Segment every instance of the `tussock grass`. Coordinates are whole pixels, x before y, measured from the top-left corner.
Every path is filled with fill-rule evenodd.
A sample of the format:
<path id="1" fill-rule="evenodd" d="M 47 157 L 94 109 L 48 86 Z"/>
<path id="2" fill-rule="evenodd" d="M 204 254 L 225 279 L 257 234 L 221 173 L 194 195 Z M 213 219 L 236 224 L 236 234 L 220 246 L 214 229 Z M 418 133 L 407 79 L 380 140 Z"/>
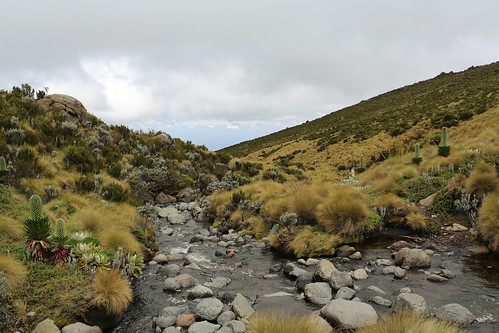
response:
<path id="1" fill-rule="evenodd" d="M 9 288 L 13 289 L 21 285 L 26 277 L 27 271 L 25 267 L 21 262 L 10 256 L 6 255 L 0 254 L 0 271 L 7 282 Z"/>
<path id="2" fill-rule="evenodd" d="M 489 193 L 499 191 L 499 180 L 496 175 L 495 169 L 492 165 L 485 163 L 478 163 L 473 169 L 470 175 L 465 183 L 465 190 L 469 193 L 473 194 L 480 198 L 482 198 Z"/>
<path id="3" fill-rule="evenodd" d="M 110 228 L 103 231 L 97 236 L 102 246 L 112 251 L 117 251 L 119 247 L 120 247 L 127 251 L 132 252 L 139 252 L 141 248 L 139 243 L 135 237 L 128 231 L 114 228 Z"/>
<path id="4" fill-rule="evenodd" d="M 363 222 L 368 216 L 369 211 L 363 195 L 360 191 L 348 186 L 342 186 L 334 189 L 329 198 L 326 198 L 324 202 L 317 207 L 317 216 L 318 224 L 324 228 L 326 232 L 333 233 L 345 236 L 354 236 L 359 234 L 363 229 Z"/>
<path id="5" fill-rule="evenodd" d="M 110 314 L 121 314 L 128 308 L 133 296 L 130 285 L 127 279 L 122 275 L 120 271 L 114 270 L 100 270 L 96 275 L 94 279 L 91 304 L 104 309 Z"/>
<path id="6" fill-rule="evenodd" d="M 0 238 L 6 238 L 15 240 L 19 240 L 21 237 L 23 232 L 22 227 L 22 225 L 17 221 L 12 218 L 8 217 L 2 217 L 0 220 Z"/>
<path id="7" fill-rule="evenodd" d="M 401 215 L 405 215 L 407 212 L 406 204 L 405 200 L 392 193 L 385 193 L 375 198 L 373 204 L 374 207 L 384 207 L 388 209 L 392 214 Z"/>
<path id="8" fill-rule="evenodd" d="M 401 332 L 428 333 L 459 333 L 460 331 L 458 326 L 447 322 L 432 318 L 427 318 L 415 312 L 398 312 L 381 318 L 376 325 L 358 329 L 356 333 L 397 333 Z"/>
<path id="9" fill-rule="evenodd" d="M 281 215 L 288 211 L 288 199 L 285 197 L 280 197 L 278 198 L 274 198 L 267 201 L 263 204 L 260 210 L 260 214 L 265 217 L 271 222 L 278 222 Z"/>
<path id="10" fill-rule="evenodd" d="M 499 194 L 495 193 L 488 195 L 484 201 L 478 213 L 478 229 L 482 237 L 489 242 L 489 246 L 494 252 L 499 252 Z"/>
<path id="11" fill-rule="evenodd" d="M 298 188 L 296 192 L 291 195 L 289 202 L 289 210 L 297 214 L 300 223 L 305 224 L 316 224 L 316 217 L 315 215 L 317 207 L 323 199 L 318 192 L 315 186 L 303 186 Z"/>
<path id="12" fill-rule="evenodd" d="M 286 244 L 285 249 L 299 258 L 304 257 L 313 257 L 327 255 L 334 255 L 336 246 L 343 240 L 340 236 L 314 230 L 314 228 L 309 226 L 305 226 L 296 234 L 290 243 Z"/>
<path id="13" fill-rule="evenodd" d="M 217 217 L 223 217 L 230 206 L 232 193 L 229 191 L 218 191 L 211 195 L 211 198 L 209 208 L 211 214 Z"/>
<path id="14" fill-rule="evenodd" d="M 262 217 L 258 216 L 253 216 L 248 219 L 248 221 L 249 229 L 255 237 L 255 238 L 260 239 L 266 235 L 270 230 L 270 226 L 266 223 L 265 222 Z"/>
<path id="15" fill-rule="evenodd" d="M 419 212 L 410 212 L 406 217 L 406 223 L 411 229 L 419 231 L 420 230 L 424 230 L 426 229 L 426 225 L 427 219 L 425 215 L 423 213 Z"/>
<path id="16" fill-rule="evenodd" d="M 96 234 L 103 230 L 104 226 L 107 222 L 101 214 L 100 210 L 92 209 L 83 209 L 85 210 L 80 210 L 71 217 L 71 219 L 74 223 L 75 229 L 89 231 Z"/>
<path id="17" fill-rule="evenodd" d="M 336 332 L 335 330 L 331 331 L 331 328 L 321 323 L 314 317 L 310 315 L 308 316 L 302 316 L 289 314 L 285 314 L 277 312 L 259 312 L 250 317 L 247 327 L 249 333 L 332 333 Z"/>

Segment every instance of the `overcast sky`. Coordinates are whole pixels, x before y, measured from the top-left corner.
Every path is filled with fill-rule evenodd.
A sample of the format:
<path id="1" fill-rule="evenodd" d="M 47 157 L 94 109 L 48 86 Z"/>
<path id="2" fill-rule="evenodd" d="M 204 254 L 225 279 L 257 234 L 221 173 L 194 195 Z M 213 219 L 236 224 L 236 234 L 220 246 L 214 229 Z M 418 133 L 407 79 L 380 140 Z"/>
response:
<path id="1" fill-rule="evenodd" d="M 449 0 L 338 1 L 208 0 L 66 1 L 3 1 L 0 5 L 0 89 L 8 89 L 26 82 L 38 90 L 48 85 L 50 93 L 64 93 L 78 98 L 89 111 L 108 123 L 123 124 L 135 129 L 159 130 L 214 150 L 311 120 L 387 91 L 436 76 L 441 72 L 458 71 L 499 60 L 499 0 L 477 0 L 471 1 Z"/>

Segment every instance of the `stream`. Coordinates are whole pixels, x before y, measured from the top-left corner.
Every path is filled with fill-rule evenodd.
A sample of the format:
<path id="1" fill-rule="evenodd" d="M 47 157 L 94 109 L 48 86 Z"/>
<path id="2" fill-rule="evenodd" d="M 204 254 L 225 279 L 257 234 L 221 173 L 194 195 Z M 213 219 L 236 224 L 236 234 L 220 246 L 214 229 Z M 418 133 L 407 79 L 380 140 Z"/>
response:
<path id="1" fill-rule="evenodd" d="M 212 288 L 216 297 L 228 306 L 236 293 L 241 293 L 251 301 L 256 311 L 280 310 L 288 313 L 305 314 L 318 310 L 323 306 L 308 303 L 294 285 L 294 281 L 282 271 L 283 264 L 291 261 L 301 268 L 313 273 L 316 267 L 299 264 L 296 260 L 275 252 L 262 241 L 240 237 L 236 233 L 220 237 L 209 231 L 209 224 L 196 221 L 188 211 L 179 211 L 188 219 L 185 224 L 171 225 L 166 217 L 158 220 L 156 240 L 162 253 L 173 255 L 167 263 L 180 265 L 180 273 L 190 274 L 202 284 L 208 283 L 217 277 L 229 278 L 231 283 L 220 288 Z M 469 309 L 475 317 L 475 321 L 466 328 L 471 332 L 488 333 L 499 332 L 499 257 L 491 255 L 470 256 L 462 248 L 449 246 L 443 251 L 430 251 L 431 267 L 424 270 L 411 269 L 403 279 L 397 280 L 391 275 L 384 275 L 375 263 L 377 259 L 391 259 L 392 252 L 386 247 L 403 237 L 399 235 L 386 235 L 377 237 L 355 247 L 362 252 L 362 260 L 347 260 L 337 257 L 329 258 L 340 271 L 352 271 L 359 268 L 365 268 L 369 276 L 366 280 L 353 280 L 358 298 L 368 302 L 372 295 L 367 286 L 375 286 L 386 292 L 384 297 L 394 302 L 400 288 L 407 287 L 425 298 L 432 313 L 440 306 L 451 303 L 458 303 Z M 186 290 L 171 293 L 163 291 L 163 282 L 168 276 L 164 266 L 152 262 L 146 265 L 142 275 L 135 283 L 135 294 L 134 301 L 119 326 L 114 329 L 114 333 L 156 332 L 152 319 L 168 306 L 186 304 L 192 309 L 197 300 L 188 300 Z M 439 272 L 443 267 L 457 274 L 455 278 L 443 283 L 427 281 L 427 272 Z M 391 313 L 391 308 L 369 302 L 379 315 Z M 228 259 L 224 255 L 228 249 L 234 249 L 234 255 Z M 218 245 L 220 240 L 228 240 L 229 247 Z"/>

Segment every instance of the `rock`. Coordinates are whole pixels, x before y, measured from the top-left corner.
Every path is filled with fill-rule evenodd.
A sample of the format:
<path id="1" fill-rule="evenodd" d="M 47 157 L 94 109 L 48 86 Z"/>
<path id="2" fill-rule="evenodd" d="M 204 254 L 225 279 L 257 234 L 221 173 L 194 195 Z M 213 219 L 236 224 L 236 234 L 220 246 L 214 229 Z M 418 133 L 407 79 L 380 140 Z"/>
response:
<path id="1" fill-rule="evenodd" d="M 429 196 L 425 198 L 420 200 L 418 203 L 424 210 L 428 210 L 431 209 L 432 206 L 437 193 L 434 193 Z"/>
<path id="2" fill-rule="evenodd" d="M 335 296 L 335 299 L 341 299 L 350 300 L 354 298 L 356 294 L 355 290 L 352 289 L 348 287 L 341 287 L 337 292 Z"/>
<path id="3" fill-rule="evenodd" d="M 340 257 L 347 257 L 351 255 L 356 252 L 356 249 L 353 247 L 349 245 L 342 245 L 336 249 L 337 256 Z"/>
<path id="4" fill-rule="evenodd" d="M 185 224 L 187 221 L 186 217 L 182 214 L 178 213 L 176 214 L 169 214 L 167 218 L 170 224 L 175 225 Z"/>
<path id="5" fill-rule="evenodd" d="M 196 315 L 194 314 L 179 314 L 176 318 L 176 326 L 184 327 L 188 327 L 192 325 L 196 320 Z"/>
<path id="6" fill-rule="evenodd" d="M 295 286 L 298 290 L 298 291 L 302 292 L 305 290 L 305 286 L 308 284 L 313 282 L 313 279 L 314 273 L 308 272 L 307 273 L 300 275 L 295 281 Z"/>
<path id="7" fill-rule="evenodd" d="M 384 275 L 388 275 L 393 274 L 397 267 L 398 266 L 391 265 L 389 266 L 387 266 L 382 269 L 381 273 Z"/>
<path id="8" fill-rule="evenodd" d="M 442 276 L 436 274 L 432 274 L 428 276 L 427 279 L 428 280 L 432 282 L 447 282 L 448 280 L 448 279 Z"/>
<path id="9" fill-rule="evenodd" d="M 337 290 L 343 287 L 352 287 L 353 283 L 351 275 L 348 272 L 334 271 L 331 274 L 329 282 L 331 286 L 334 290 Z"/>
<path id="10" fill-rule="evenodd" d="M 235 319 L 236 317 L 235 313 L 232 311 L 225 311 L 221 313 L 217 319 L 217 323 L 221 325 L 224 325 Z"/>
<path id="11" fill-rule="evenodd" d="M 362 255 L 360 251 L 356 251 L 356 252 L 349 256 L 349 259 L 354 260 L 360 260 L 362 259 Z"/>
<path id="12" fill-rule="evenodd" d="M 310 266 L 317 265 L 319 261 L 318 259 L 312 258 L 308 258 L 306 262 L 305 263 L 306 266 Z"/>
<path id="13" fill-rule="evenodd" d="M 306 299 L 310 302 L 314 304 L 325 305 L 330 301 L 332 297 L 332 293 L 331 288 L 328 283 L 324 282 L 318 282 L 314 283 L 311 283 L 305 286 L 304 294 Z"/>
<path id="14" fill-rule="evenodd" d="M 309 273 L 305 270 L 297 267 L 296 268 L 292 270 L 289 274 L 290 276 L 298 278 L 299 276 Z"/>
<path id="15" fill-rule="evenodd" d="M 213 324 L 207 321 L 203 321 L 201 322 L 197 322 L 191 325 L 188 330 L 188 333 L 213 333 L 217 331 L 221 326 L 217 324 Z"/>
<path id="16" fill-rule="evenodd" d="M 60 331 L 58 327 L 54 324 L 53 320 L 47 318 L 36 325 L 32 332 L 33 333 L 60 333 Z"/>
<path id="17" fill-rule="evenodd" d="M 176 324 L 176 316 L 159 316 L 161 317 L 157 317 L 155 321 L 157 327 L 161 328 L 162 329 L 169 327 L 170 327 Z"/>
<path id="18" fill-rule="evenodd" d="M 457 223 L 453 223 L 451 230 L 452 231 L 456 232 L 467 231 L 468 229 L 468 228 L 462 225 Z"/>
<path id="19" fill-rule="evenodd" d="M 301 258 L 297 260 L 298 264 L 305 265 L 306 265 L 306 261 L 303 259 Z"/>
<path id="20" fill-rule="evenodd" d="M 219 241 L 217 244 L 218 246 L 223 247 L 227 247 L 229 246 L 227 242 L 223 241 Z"/>
<path id="21" fill-rule="evenodd" d="M 179 331 L 174 327 L 167 327 L 169 328 L 165 328 L 162 332 L 163 333 L 179 333 Z"/>
<path id="22" fill-rule="evenodd" d="M 331 301 L 321 309 L 321 315 L 326 318 L 329 322 L 335 323 L 339 328 L 346 329 L 355 329 L 373 325 L 377 323 L 378 317 L 377 313 L 371 305 L 364 303 L 351 301 L 340 299 L 335 299 Z"/>
<path id="23" fill-rule="evenodd" d="M 162 253 L 155 255 L 152 260 L 158 263 L 159 264 L 163 265 L 168 263 L 168 259 L 167 255 L 166 255 Z"/>
<path id="24" fill-rule="evenodd" d="M 163 266 L 159 269 L 159 273 L 163 276 L 172 277 L 179 275 L 181 269 L 179 265 L 175 264 L 170 264 Z"/>
<path id="25" fill-rule="evenodd" d="M 199 283 L 199 281 L 195 278 L 192 276 L 188 274 L 181 274 L 177 276 L 176 275 L 175 279 L 180 282 L 182 288 L 190 288 Z"/>
<path id="26" fill-rule="evenodd" d="M 376 263 L 377 266 L 389 266 L 393 265 L 393 262 L 391 260 L 387 259 L 377 259 L 375 263 Z"/>
<path id="27" fill-rule="evenodd" d="M 170 236 L 172 235 L 174 231 L 173 229 L 168 227 L 163 227 L 165 228 L 161 228 L 160 231 L 163 234 Z"/>
<path id="28" fill-rule="evenodd" d="M 172 316 L 176 317 L 180 314 L 188 313 L 189 309 L 188 307 L 184 305 L 185 306 L 169 306 L 162 309 L 160 313 L 160 316 L 165 317 Z"/>
<path id="29" fill-rule="evenodd" d="M 435 314 L 437 318 L 442 319 L 448 321 L 457 323 L 461 325 L 467 325 L 472 323 L 475 319 L 472 313 L 468 309 L 461 305 L 456 303 L 452 303 L 443 306 L 435 310 Z"/>
<path id="30" fill-rule="evenodd" d="M 489 253 L 489 249 L 485 246 L 478 245 L 474 245 L 472 246 L 466 247 L 465 250 L 466 251 L 472 255 L 482 255 L 487 254 Z"/>
<path id="31" fill-rule="evenodd" d="M 263 275 L 263 278 L 266 279 L 275 279 L 279 277 L 279 275 L 277 274 L 267 274 Z"/>
<path id="32" fill-rule="evenodd" d="M 232 303 L 232 309 L 237 316 L 241 318 L 247 318 L 251 316 L 255 311 L 249 302 L 242 294 L 238 293 L 237 293 Z"/>
<path id="33" fill-rule="evenodd" d="M 401 293 L 412 293 L 412 292 L 411 288 L 407 287 L 404 287 L 399 290 L 398 291 L 399 295 Z"/>
<path id="34" fill-rule="evenodd" d="M 384 295 L 386 294 L 385 291 L 382 290 L 376 286 L 368 286 L 366 289 L 374 293 Z"/>
<path id="35" fill-rule="evenodd" d="M 232 331 L 234 333 L 242 333 L 246 332 L 246 325 L 241 321 L 236 320 L 232 320 L 227 324 L 226 324 Z"/>
<path id="36" fill-rule="evenodd" d="M 188 203 L 195 201 L 197 199 L 197 195 L 195 191 L 192 188 L 188 187 L 180 190 L 176 197 L 179 202 L 183 202 Z"/>
<path id="37" fill-rule="evenodd" d="M 333 332 L 333 329 L 331 325 L 323 318 L 318 315 L 312 314 L 314 324 L 312 324 L 312 327 L 316 329 L 316 331 L 321 332 Z"/>
<path id="38" fill-rule="evenodd" d="M 202 298 L 213 297 L 213 292 L 210 288 L 200 285 L 196 285 L 191 289 L 187 291 L 187 298 L 192 300 L 193 299 Z"/>
<path id="39" fill-rule="evenodd" d="M 429 309 L 425 299 L 421 296 L 417 294 L 411 293 L 402 293 L 398 295 L 394 305 L 394 311 L 402 311 L 406 309 L 413 310 L 421 314 L 425 315 L 429 315 Z"/>
<path id="40" fill-rule="evenodd" d="M 277 292 L 263 295 L 262 298 L 277 297 L 282 297 L 289 296 L 293 297 L 293 294 L 287 293 L 288 292 L 279 291 L 281 292 Z"/>
<path id="41" fill-rule="evenodd" d="M 69 116 L 67 120 L 77 121 L 81 123 L 85 122 L 87 117 L 87 110 L 80 101 L 73 97 L 67 95 L 61 94 L 53 94 L 51 95 L 45 96 L 45 98 L 37 101 L 36 104 L 43 108 L 47 111 L 53 111 L 60 110 L 65 112 Z"/>
<path id="42" fill-rule="evenodd" d="M 415 249 L 403 248 L 395 254 L 394 259 L 395 265 L 411 268 L 426 268 L 431 266 L 431 260 L 427 254 L 421 249 Z"/>
<path id="43" fill-rule="evenodd" d="M 166 278 L 168 279 L 164 280 L 163 287 L 163 291 L 167 291 L 171 292 L 182 289 L 181 288 L 181 284 L 177 279 L 173 277 L 174 278 Z"/>
<path id="44" fill-rule="evenodd" d="M 390 246 L 389 248 L 394 251 L 398 251 L 403 248 L 413 248 L 412 244 L 411 244 L 406 241 L 401 240 L 396 242 L 391 245 Z"/>
<path id="45" fill-rule="evenodd" d="M 393 303 L 389 300 L 380 296 L 375 296 L 370 300 L 375 303 L 382 306 L 390 307 L 392 304 Z"/>
<path id="46" fill-rule="evenodd" d="M 401 279 L 406 276 L 407 271 L 405 269 L 398 267 L 396 267 L 393 272 L 394 277 L 397 279 Z"/>
<path id="47" fill-rule="evenodd" d="M 289 274 L 295 269 L 299 267 L 294 264 L 295 263 L 289 262 L 283 265 L 283 271 L 285 274 Z"/>
<path id="48" fill-rule="evenodd" d="M 89 326 L 83 323 L 79 322 L 72 324 L 66 326 L 62 328 L 62 333 L 102 333 L 102 330 L 97 326 Z"/>
<path id="49" fill-rule="evenodd" d="M 331 276 L 331 272 L 336 271 L 336 268 L 332 262 L 328 260 L 324 259 L 320 259 L 317 265 L 317 267 L 314 273 L 314 280 L 320 282 L 328 282 Z"/>
<path id="50" fill-rule="evenodd" d="M 194 310 L 195 314 L 201 318 L 209 321 L 213 321 L 217 319 L 218 315 L 222 312 L 223 308 L 223 303 L 216 298 L 209 298 L 205 299 L 202 299 L 197 305 Z"/>
<path id="51" fill-rule="evenodd" d="M 447 269 L 442 269 L 440 273 L 440 275 L 448 279 L 452 279 L 456 277 L 456 274 L 453 272 Z"/>
<path id="52" fill-rule="evenodd" d="M 226 277 L 214 277 L 216 278 L 211 278 L 211 282 L 208 282 L 204 284 L 204 286 L 209 287 L 213 287 L 219 289 L 230 284 L 231 280 L 230 278 Z"/>
<path id="53" fill-rule="evenodd" d="M 361 268 L 356 270 L 352 273 L 352 277 L 356 280 L 363 280 L 368 278 L 368 275 L 365 269 Z"/>
<path id="54" fill-rule="evenodd" d="M 155 203 L 159 205 L 166 205 L 171 204 L 176 202 L 176 198 L 170 195 L 165 194 L 162 192 L 161 192 L 156 196 L 155 201 Z"/>
<path id="55" fill-rule="evenodd" d="M 169 206 L 158 210 L 158 217 L 162 218 L 166 218 L 170 215 L 177 214 L 179 214 L 178 210 L 174 207 L 173 206 Z"/>

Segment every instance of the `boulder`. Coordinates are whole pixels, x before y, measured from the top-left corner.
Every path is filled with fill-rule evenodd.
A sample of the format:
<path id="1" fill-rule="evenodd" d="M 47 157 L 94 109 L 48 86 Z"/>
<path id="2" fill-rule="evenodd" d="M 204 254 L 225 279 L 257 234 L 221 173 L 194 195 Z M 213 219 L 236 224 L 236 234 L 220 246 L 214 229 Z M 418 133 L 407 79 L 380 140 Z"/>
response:
<path id="1" fill-rule="evenodd" d="M 321 309 L 321 315 L 327 320 L 335 324 L 340 328 L 350 330 L 373 325 L 377 323 L 378 317 L 377 313 L 371 305 L 361 302 L 352 301 L 340 299 L 335 299 L 331 301 Z"/>
<path id="2" fill-rule="evenodd" d="M 437 309 L 436 309 L 435 313 L 436 317 L 444 320 L 457 323 L 461 325 L 467 325 L 472 323 L 475 319 L 472 313 L 465 307 L 459 304 L 455 303 L 451 303 L 443 306 Z"/>
<path id="3" fill-rule="evenodd" d="M 427 254 L 421 249 L 414 249 L 404 248 L 395 253 L 394 259 L 395 265 L 411 268 L 427 268 L 431 266 L 431 260 Z"/>
<path id="4" fill-rule="evenodd" d="M 187 291 L 187 298 L 189 299 L 206 298 L 211 297 L 213 296 L 213 292 L 210 288 L 200 285 L 196 285 L 191 289 Z"/>
<path id="5" fill-rule="evenodd" d="M 155 322 L 157 327 L 164 329 L 168 327 L 170 327 L 176 324 L 177 317 L 175 316 L 160 316 L 156 318 Z"/>
<path id="6" fill-rule="evenodd" d="M 341 287 L 337 292 L 335 296 L 335 299 L 341 299 L 350 300 L 354 298 L 356 294 L 355 290 L 352 289 L 348 287 Z"/>
<path id="7" fill-rule="evenodd" d="M 408 243 L 407 241 L 401 240 L 402 241 L 398 241 L 392 244 L 389 248 L 394 251 L 398 251 L 402 249 L 403 248 L 413 248 L 412 244 Z"/>
<path id="8" fill-rule="evenodd" d="M 89 326 L 83 323 L 79 322 L 72 324 L 66 326 L 62 328 L 62 333 L 102 333 L 102 330 L 97 326 Z"/>
<path id="9" fill-rule="evenodd" d="M 314 304 L 325 305 L 330 301 L 332 297 L 332 293 L 331 288 L 328 283 L 324 282 L 318 282 L 314 283 L 311 283 L 305 286 L 304 294 L 306 299 L 310 302 Z"/>
<path id="10" fill-rule="evenodd" d="M 429 315 L 429 309 L 425 299 L 421 296 L 417 294 L 411 293 L 402 293 L 398 295 L 394 305 L 394 311 L 401 311 L 409 309 L 424 315 Z"/>
<path id="11" fill-rule="evenodd" d="M 244 322 L 237 320 L 231 320 L 230 322 L 225 325 L 229 328 L 230 328 L 232 333 L 242 333 L 246 332 L 246 326 L 244 323 Z"/>
<path id="12" fill-rule="evenodd" d="M 179 202 L 184 202 L 189 203 L 194 201 L 197 199 L 197 195 L 195 190 L 189 187 L 188 187 L 181 189 L 178 193 L 176 197 Z"/>
<path id="13" fill-rule="evenodd" d="M 184 327 L 188 327 L 192 325 L 196 320 L 196 315 L 194 314 L 179 314 L 176 318 L 176 326 Z"/>
<path id="14" fill-rule="evenodd" d="M 428 210 L 431 209 L 432 206 L 437 193 L 434 193 L 429 196 L 425 198 L 420 200 L 418 203 L 424 210 Z"/>
<path id="15" fill-rule="evenodd" d="M 221 326 L 217 324 L 213 324 L 207 321 L 203 321 L 201 322 L 197 322 L 191 325 L 188 330 L 188 333 L 213 333 L 217 331 Z"/>
<path id="16" fill-rule="evenodd" d="M 232 303 L 232 309 L 237 316 L 241 318 L 247 318 L 251 316 L 255 311 L 249 302 L 246 298 L 246 297 L 239 293 L 237 293 Z"/>
<path id="17" fill-rule="evenodd" d="M 361 268 L 356 270 L 352 273 L 352 277 L 356 280 L 363 280 L 368 278 L 368 275 L 365 269 Z"/>
<path id="18" fill-rule="evenodd" d="M 194 310 L 195 314 L 201 318 L 209 321 L 213 321 L 217 319 L 218 315 L 222 312 L 223 308 L 223 303 L 216 298 L 207 298 L 200 301 L 197 305 Z"/>
<path id="19" fill-rule="evenodd" d="M 224 325 L 235 319 L 236 317 L 235 313 L 232 311 L 224 311 L 219 315 L 217 319 L 217 323 L 221 325 Z"/>
<path id="20" fill-rule="evenodd" d="M 334 290 L 337 290 L 343 287 L 353 287 L 353 283 L 352 278 L 349 272 L 333 271 L 330 276 L 330 278 L 329 282 L 331 286 Z"/>
<path id="21" fill-rule="evenodd" d="M 33 333 L 60 333 L 60 331 L 58 327 L 54 324 L 53 320 L 47 318 L 36 325 L 32 332 Z"/>
<path id="22" fill-rule="evenodd" d="M 320 259 L 317 265 L 317 267 L 314 273 L 314 277 L 315 281 L 322 282 L 328 282 L 331 276 L 331 272 L 336 271 L 336 268 L 332 262 L 328 260 L 324 259 Z"/>
<path id="23" fill-rule="evenodd" d="M 340 257 L 347 257 L 351 255 L 356 252 L 356 249 L 353 247 L 349 245 L 342 245 L 336 249 L 337 256 Z"/>
<path id="24" fill-rule="evenodd" d="M 406 275 L 407 271 L 404 269 L 400 267 L 396 267 L 393 272 L 394 277 L 397 279 L 401 279 Z"/>
<path id="25" fill-rule="evenodd" d="M 166 194 L 165 194 L 162 192 L 161 192 L 156 196 L 155 201 L 155 203 L 159 205 L 166 205 L 171 204 L 176 202 L 176 198 L 170 195 Z"/>
<path id="26" fill-rule="evenodd" d="M 81 102 L 75 98 L 67 95 L 61 94 L 54 94 L 46 96 L 44 98 L 37 101 L 37 105 L 50 112 L 53 111 L 60 110 L 64 112 L 68 115 L 68 120 L 77 121 L 81 123 L 85 122 L 87 117 L 88 112 Z"/>
<path id="27" fill-rule="evenodd" d="M 302 292 L 305 290 L 305 286 L 313 282 L 313 279 L 314 273 L 308 272 L 299 276 L 298 277 L 295 282 L 295 287 L 296 287 L 298 291 Z"/>

